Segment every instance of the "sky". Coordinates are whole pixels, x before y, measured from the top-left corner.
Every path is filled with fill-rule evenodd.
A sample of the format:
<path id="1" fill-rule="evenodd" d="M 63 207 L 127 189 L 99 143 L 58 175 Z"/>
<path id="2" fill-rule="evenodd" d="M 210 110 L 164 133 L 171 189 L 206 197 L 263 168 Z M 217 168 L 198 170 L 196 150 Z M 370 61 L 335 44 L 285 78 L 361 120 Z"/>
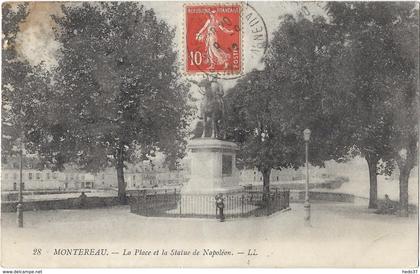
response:
<path id="1" fill-rule="evenodd" d="M 43 62 L 47 68 L 52 68 L 58 64 L 60 44 L 54 38 L 54 23 L 51 16 L 62 16 L 61 9 L 61 5 L 67 2 L 31 2 L 29 7 L 30 11 L 28 16 L 24 23 L 20 25 L 21 31 L 17 38 L 17 46 L 20 56 L 28 60 L 33 65 L 37 65 Z M 323 2 L 289 2 L 273 1 L 267 2 L 260 1 L 256 2 L 248 2 L 261 16 L 266 25 L 269 39 L 274 30 L 279 26 L 280 21 L 280 17 L 286 14 L 301 15 L 310 18 L 315 15 L 324 15 Z M 139 2 L 147 8 L 153 8 L 156 13 L 158 18 L 165 21 L 170 25 L 176 28 L 176 33 L 174 45 L 180 53 L 182 53 L 184 44 L 183 38 L 184 14 L 184 6 L 187 2 L 170 1 L 156 1 L 148 2 Z M 254 55 L 250 53 L 249 45 L 251 41 L 249 26 L 244 24 L 243 35 L 243 47 L 244 73 L 248 72 L 254 69 L 262 69 L 263 66 L 261 62 L 262 54 Z M 222 81 L 222 85 L 227 89 L 235 85 L 236 80 Z M 180 63 L 182 63 L 183 54 L 178 54 Z M 193 86 L 192 91 L 195 96 L 199 96 Z"/>

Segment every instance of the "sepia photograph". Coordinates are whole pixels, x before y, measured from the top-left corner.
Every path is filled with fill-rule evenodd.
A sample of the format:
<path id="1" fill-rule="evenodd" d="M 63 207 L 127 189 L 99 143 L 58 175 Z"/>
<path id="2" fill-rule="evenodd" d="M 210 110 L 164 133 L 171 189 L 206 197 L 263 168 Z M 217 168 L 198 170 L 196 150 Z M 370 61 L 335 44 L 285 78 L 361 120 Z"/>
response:
<path id="1" fill-rule="evenodd" d="M 415 274 L 419 265 L 419 106 L 419 2 L 323 1 L 86 1 L 28 2 L 2 2 L 1 121 L 1 264 L 3 273 L 25 273 L 21 269 L 34 269 L 32 273 L 42 273 L 43 269 L 86 268 L 351 268 L 396 268 L 399 273 Z"/>

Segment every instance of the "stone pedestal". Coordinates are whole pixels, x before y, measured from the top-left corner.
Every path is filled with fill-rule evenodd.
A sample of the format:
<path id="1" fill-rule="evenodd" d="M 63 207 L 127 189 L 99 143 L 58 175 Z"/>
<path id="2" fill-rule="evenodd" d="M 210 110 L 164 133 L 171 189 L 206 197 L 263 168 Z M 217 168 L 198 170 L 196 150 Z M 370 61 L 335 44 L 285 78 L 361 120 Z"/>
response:
<path id="1" fill-rule="evenodd" d="M 180 194 L 207 194 L 214 195 L 220 193 L 232 193 L 241 191 L 243 189 L 239 185 L 239 174 L 235 164 L 236 160 L 236 154 L 238 147 L 235 143 L 227 141 L 209 138 L 198 138 L 190 140 L 190 141 L 187 147 L 190 153 L 190 168 L 191 170 L 190 179 L 182 189 Z"/>

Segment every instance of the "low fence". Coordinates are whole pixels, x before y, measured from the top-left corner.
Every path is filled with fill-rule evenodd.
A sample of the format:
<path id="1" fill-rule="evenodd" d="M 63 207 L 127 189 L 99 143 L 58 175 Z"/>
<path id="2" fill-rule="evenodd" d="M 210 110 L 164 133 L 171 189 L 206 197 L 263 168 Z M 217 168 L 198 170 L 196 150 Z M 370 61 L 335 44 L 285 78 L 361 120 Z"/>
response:
<path id="1" fill-rule="evenodd" d="M 152 193 L 140 190 L 136 192 L 131 192 L 130 199 L 130 212 L 144 216 L 173 217 L 190 217 L 213 218 L 220 216 L 220 209 L 216 204 L 216 199 L 214 195 L 198 194 L 181 194 L 177 191 L 153 192 Z M 248 193 L 244 192 L 240 193 L 223 194 L 223 214 L 225 218 L 234 218 L 269 215 L 275 212 L 285 209 L 289 207 L 289 190 L 283 191 L 276 191 L 266 195 L 261 192 L 255 193 Z"/>

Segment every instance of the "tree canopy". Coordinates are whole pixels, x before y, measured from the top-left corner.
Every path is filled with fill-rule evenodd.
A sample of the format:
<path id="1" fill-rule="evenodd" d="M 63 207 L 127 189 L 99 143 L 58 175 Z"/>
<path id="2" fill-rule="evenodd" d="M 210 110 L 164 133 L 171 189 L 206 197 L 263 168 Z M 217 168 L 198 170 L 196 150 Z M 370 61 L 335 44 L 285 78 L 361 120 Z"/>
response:
<path id="1" fill-rule="evenodd" d="M 71 161 L 88 170 L 97 171 L 108 166 L 116 166 L 120 200 L 125 203 L 124 161 L 133 162 L 154 156 L 157 151 L 163 152 L 172 161 L 184 154 L 187 123 L 191 110 L 188 104 L 189 96 L 187 86 L 180 80 L 173 43 L 174 31 L 165 22 L 158 20 L 152 9 L 148 10 L 134 2 L 106 3 L 84 3 L 80 6 L 62 6 L 63 16 L 53 18 L 57 24 L 55 30 L 56 38 L 61 44 L 59 64 L 54 73 L 54 95 L 49 100 L 61 103 L 52 109 L 54 114 L 48 121 L 48 133 L 40 130 L 32 135 L 41 145 L 40 154 L 43 160 L 49 164 Z"/>
<path id="2" fill-rule="evenodd" d="M 321 16 L 312 21 L 302 18 L 297 19 L 291 16 L 286 16 L 274 34 L 273 38 L 270 42 L 263 71 L 253 71 L 239 81 L 227 96 L 230 114 L 228 131 L 230 137 L 242 144 L 238 157 L 246 166 L 255 166 L 263 173 L 265 190 L 268 191 L 268 180 L 271 169 L 296 168 L 304 164 L 304 149 L 303 130 L 308 127 L 312 132 L 310 151 L 310 160 L 312 164 L 322 166 L 324 161 L 332 159 L 342 160 L 345 151 L 337 142 L 344 142 L 341 114 L 337 112 L 341 90 L 336 89 L 335 77 L 341 76 L 336 74 L 338 48 L 334 48 L 333 38 L 329 31 L 329 26 Z"/>
<path id="3" fill-rule="evenodd" d="M 289 15 L 283 17 L 269 44 L 264 71 L 253 71 L 239 81 L 227 96 L 230 114 L 228 125 L 229 136 L 241 144 L 239 158 L 245 165 L 257 167 L 263 174 L 274 168 L 298 167 L 303 164 L 303 143 L 302 132 L 306 127 L 312 130 L 310 158 L 311 164 L 320 165 L 327 160 L 342 161 L 358 153 L 366 158 L 369 166 L 371 190 L 370 195 L 370 207 L 376 207 L 377 193 L 377 173 L 391 174 L 396 161 L 406 178 L 415 162 L 417 150 L 418 96 L 418 39 L 418 11 L 413 3 L 328 3 L 326 8 L 330 18 L 314 17 L 310 20 Z M 403 194 L 401 207 L 406 207 L 407 197 Z M 263 183 L 268 190 L 268 181 Z"/>
<path id="4" fill-rule="evenodd" d="M 35 131 L 40 129 L 39 119 L 43 114 L 43 103 L 47 100 L 49 89 L 49 74 L 43 70 L 41 66 L 33 67 L 23 58 L 18 55 L 17 50 L 16 39 L 17 35 L 20 30 L 20 25 L 26 18 L 28 13 L 27 4 L 17 4 L 5 3 L 2 7 L 2 110 L 2 160 L 6 160 L 8 156 L 12 155 L 22 148 L 32 153 L 37 152 L 37 144 L 31 142 L 30 135 Z"/>
<path id="5" fill-rule="evenodd" d="M 396 160 L 403 173 L 407 173 L 401 165 L 400 156 L 401 149 L 406 149 L 410 170 L 415 162 L 417 136 L 418 104 L 418 93 L 418 55 L 418 10 L 414 2 L 400 3 L 361 3 L 328 3 L 327 7 L 331 20 L 332 29 L 338 34 L 339 41 L 346 53 L 342 56 L 343 64 L 341 70 L 348 70 L 348 80 L 341 88 L 354 96 L 348 97 L 347 105 L 354 113 L 345 117 L 350 131 L 348 146 L 356 148 L 359 153 L 366 158 L 369 165 L 371 188 L 370 207 L 376 207 L 376 175 L 381 172 L 391 173 Z M 378 165 L 379 160 L 385 163 L 385 169 L 379 170 Z"/>

